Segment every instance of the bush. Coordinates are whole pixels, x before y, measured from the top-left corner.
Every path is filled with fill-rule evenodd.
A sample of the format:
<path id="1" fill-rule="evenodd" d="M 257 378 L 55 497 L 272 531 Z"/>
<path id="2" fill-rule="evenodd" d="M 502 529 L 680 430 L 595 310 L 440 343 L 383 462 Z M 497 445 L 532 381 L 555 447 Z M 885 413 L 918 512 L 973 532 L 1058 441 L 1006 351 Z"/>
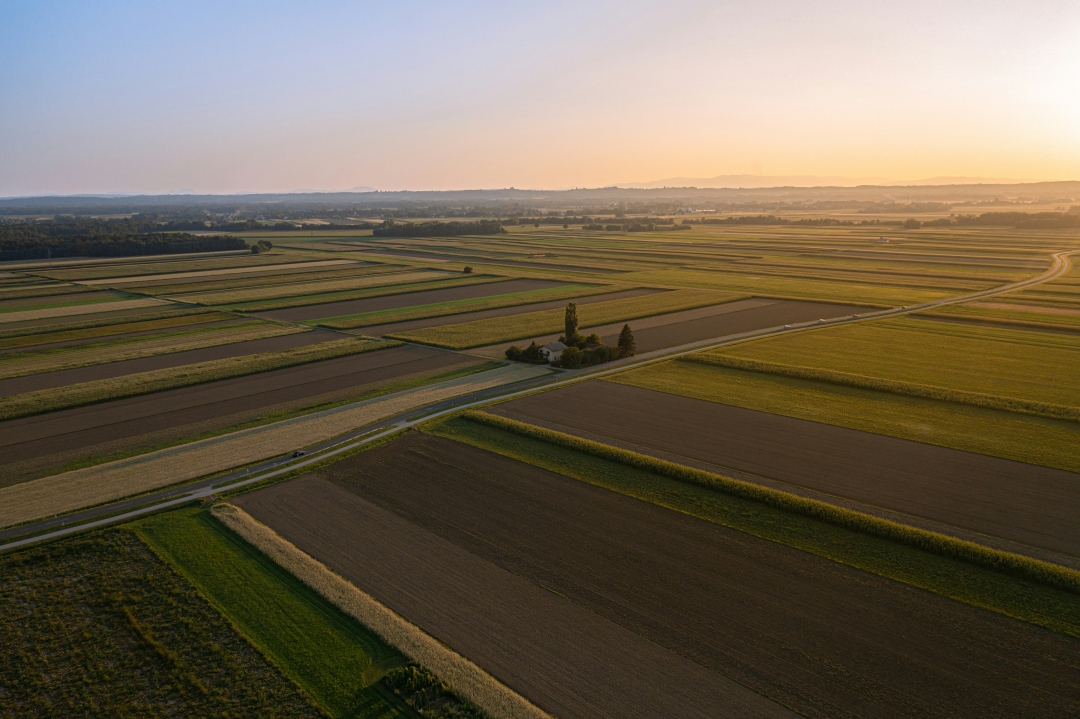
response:
<path id="1" fill-rule="evenodd" d="M 465 266 L 463 270 L 464 274 L 469 274 L 473 273 L 473 268 L 470 266 Z"/>
<path id="2" fill-rule="evenodd" d="M 904 229 L 918 229 L 922 226 L 921 222 L 912 218 L 905 221 L 903 224 Z"/>
<path id="3" fill-rule="evenodd" d="M 258 243 L 251 246 L 251 252 L 254 254 L 258 254 L 272 250 L 272 243 L 266 240 L 259 240 Z"/>
<path id="4" fill-rule="evenodd" d="M 576 347 L 571 346 L 564 350 L 561 356 L 560 363 L 561 367 L 569 369 L 577 369 L 583 367 L 584 353 Z"/>

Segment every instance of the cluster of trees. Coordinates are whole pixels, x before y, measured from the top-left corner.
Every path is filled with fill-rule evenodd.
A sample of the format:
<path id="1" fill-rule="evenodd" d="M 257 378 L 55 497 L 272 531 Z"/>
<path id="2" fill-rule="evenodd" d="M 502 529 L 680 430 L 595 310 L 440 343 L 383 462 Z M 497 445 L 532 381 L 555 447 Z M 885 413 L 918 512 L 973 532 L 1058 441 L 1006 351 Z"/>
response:
<path id="1" fill-rule="evenodd" d="M 833 218 L 802 218 L 792 219 L 770 215 L 750 215 L 746 216 L 731 216 L 723 218 L 704 218 L 700 220 L 683 219 L 683 224 L 723 225 L 779 225 L 802 226 L 848 226 L 891 225 L 898 226 L 903 223 L 898 220 L 864 220 L 856 222 L 849 220 L 841 220 Z"/>
<path id="2" fill-rule="evenodd" d="M 251 252 L 254 254 L 258 254 L 270 251 L 272 248 L 272 243 L 267 240 L 260 240 L 256 244 L 251 245 Z"/>
<path id="3" fill-rule="evenodd" d="M 558 338 L 566 347 L 558 361 L 552 364 L 571 370 L 632 356 L 636 353 L 636 343 L 632 332 L 628 324 L 623 327 L 616 347 L 604 345 L 599 335 L 594 333 L 584 337 L 578 330 L 579 322 L 575 303 L 568 303 L 564 318 L 564 334 Z M 533 341 L 525 350 L 515 345 L 507 349 L 505 355 L 509 360 L 541 364 L 546 362 L 540 355 L 540 346 Z"/>
<path id="4" fill-rule="evenodd" d="M 1034 213 L 1012 212 L 991 212 L 978 215 L 964 215 L 921 222 L 912 218 L 904 222 L 904 229 L 918 229 L 922 227 L 992 226 L 997 227 L 1013 227 L 1019 229 L 1051 230 L 1056 229 L 1080 229 L 1080 211 L 1071 210 L 1067 212 L 1044 212 Z"/>
<path id="5" fill-rule="evenodd" d="M 0 223 L 0 261 L 74 257 L 114 257 L 235 250 L 244 250 L 249 247 L 242 239 L 226 236 L 196 236 L 185 233 L 172 233 L 148 232 L 135 220 L 110 221 L 87 218 L 76 218 L 65 222 L 40 222 Z"/>
<path id="6" fill-rule="evenodd" d="M 444 222 L 398 223 L 391 219 L 374 228 L 373 235 L 380 237 L 439 237 L 469 235 L 484 235 L 499 234 L 507 232 L 499 221 L 493 220 L 481 220 L 474 222 L 464 222 L 456 221 Z"/>

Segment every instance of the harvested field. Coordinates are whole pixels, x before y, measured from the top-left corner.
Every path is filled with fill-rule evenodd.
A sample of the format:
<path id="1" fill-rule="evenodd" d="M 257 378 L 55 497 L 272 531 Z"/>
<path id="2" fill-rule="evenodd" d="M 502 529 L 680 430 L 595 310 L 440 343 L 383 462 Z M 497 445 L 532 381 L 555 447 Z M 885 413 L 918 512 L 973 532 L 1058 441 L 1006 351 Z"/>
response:
<path id="1" fill-rule="evenodd" d="M 258 316 L 295 322 L 305 321 L 430 304 L 564 286 L 568 283 L 554 281 L 526 279 L 511 279 L 498 282 L 413 292 L 360 299 L 261 312 Z"/>
<path id="2" fill-rule="evenodd" d="M 564 312 L 561 308 L 533 312 L 525 312 L 508 316 L 443 325 L 396 334 L 394 338 L 453 349 L 465 349 L 556 333 L 563 327 Z M 653 295 L 584 305 L 578 313 L 582 331 L 588 332 L 592 328 L 615 322 L 619 323 L 676 311 L 691 310 L 743 299 L 742 296 L 702 290 L 674 290 Z"/>
<path id="3" fill-rule="evenodd" d="M 698 309 L 653 316 L 631 322 L 638 354 L 642 353 L 764 328 L 828 317 L 849 315 L 864 308 L 846 305 L 751 298 Z M 598 333 L 605 344 L 616 346 L 624 321 L 595 327 L 582 328 L 585 333 Z M 506 349 L 514 343 L 503 343 L 477 349 L 473 352 L 484 356 L 503 357 Z M 553 334 L 534 339 L 539 344 L 555 341 L 559 335 Z"/>
<path id="4" fill-rule="evenodd" d="M 227 275 L 235 275 L 255 273 L 276 273 L 284 270 L 307 269 L 318 267 L 334 267 L 344 265 L 359 265 L 364 264 L 352 260 L 341 259 L 304 262 L 283 263 L 263 266 L 236 267 L 195 271 L 156 274 L 152 275 L 141 274 L 132 276 L 82 280 L 80 284 L 92 286 L 137 283 L 145 283 L 149 280 L 160 281 Z"/>
<path id="5" fill-rule="evenodd" d="M 286 334 L 195 349 L 69 369 L 41 374 L 0 380 L 0 397 L 4 397 L 86 382 L 122 377 L 128 375 L 259 353 L 281 351 L 341 339 L 341 334 L 326 331 L 298 332 L 294 330 Z"/>
<path id="6" fill-rule="evenodd" d="M 632 289 L 586 296 L 580 296 L 524 305 L 516 305 L 466 313 L 425 318 L 414 320 L 367 326 L 362 330 L 366 333 L 375 336 L 388 335 L 393 333 L 410 331 L 438 325 L 513 315 L 526 311 L 536 311 L 550 309 L 564 308 L 570 299 L 580 306 L 601 302 L 638 297 L 665 291 L 648 287 Z M 323 326 L 333 326 L 333 323 L 327 323 Z"/>
<path id="7" fill-rule="evenodd" d="M 150 298 L 122 300 L 89 304 L 82 304 L 33 310 L 4 312 L 0 313 L 0 322 L 4 324 L 99 313 L 124 311 L 173 304 L 165 300 Z"/>
<path id="8" fill-rule="evenodd" d="M 0 691 L 5 716 L 196 716 L 323 717 L 321 713 L 279 670 L 248 642 L 190 585 L 127 529 L 113 529 L 0 556 L 0 635 Z"/>
<path id="9" fill-rule="evenodd" d="M 237 319 L 232 322 L 196 328 L 183 329 L 100 340 L 96 342 L 67 344 L 14 352 L 0 353 L 0 380 L 31 375 L 39 375 L 110 363 L 116 363 L 225 345 L 260 341 L 297 333 L 309 334 L 300 327 L 251 319 Z"/>
<path id="10" fill-rule="evenodd" d="M 569 629 L 576 643 L 591 640 L 591 627 L 577 628 L 551 609 L 537 616 L 531 609 L 567 602 L 678 655 L 807 716 L 925 717 L 1066 716 L 1077 710 L 1077 681 L 1074 670 L 1077 640 L 522 463 L 437 437 L 413 434 L 319 470 L 320 479 L 300 479 L 241 497 L 235 502 L 305 550 L 397 610 L 481 665 L 506 644 L 516 649 L 511 666 L 526 677 L 540 675 L 544 690 L 572 688 L 580 703 L 559 716 L 635 716 L 614 707 L 593 708 L 587 700 L 619 681 L 650 682 L 651 675 L 629 664 L 634 654 L 608 649 L 595 664 L 571 645 L 534 658 L 522 636 L 558 636 Z M 472 564 L 494 565 L 541 590 L 548 600 L 520 600 L 488 571 L 459 603 L 441 599 L 473 576 Z M 398 525 L 397 535 L 431 533 L 458 551 L 444 558 L 393 544 L 387 527 Z M 684 673 L 651 692 L 667 698 L 702 689 L 699 678 Z M 474 625 L 453 626 L 462 606 L 478 613 Z M 721 698 L 706 713 L 707 717 L 736 714 Z M 558 663 L 578 682 L 570 686 L 551 677 Z M 507 604 L 514 608 L 504 629 L 485 617 L 505 617 Z M 673 700 L 670 707 L 641 715 L 668 716 L 683 703 Z M 444 616 L 447 605 L 459 611 L 449 620 Z M 342 488 L 361 500 L 349 502 Z M 369 545 L 383 541 L 379 554 Z"/>
<path id="11" fill-rule="evenodd" d="M 475 359 L 423 347 L 399 347 L 170 390 L 35 416 L 0 422 L 0 462 L 5 468 L 2 484 L 20 482 L 54 472 L 85 456 L 103 456 L 166 444 L 180 438 L 196 436 L 244 423 L 273 412 L 338 401 L 412 376 L 471 365 Z"/>
<path id="12" fill-rule="evenodd" d="M 813 422 L 609 382 L 595 380 L 497 405 L 492 412 L 521 421 L 539 423 L 560 431 L 628 443 L 645 452 L 682 456 L 751 477 L 760 477 L 1038 547 L 1080 556 L 1080 474 Z M 567 406 L 575 407 L 574 413 L 562 411 Z"/>
<path id="13" fill-rule="evenodd" d="M 234 503 L 371 596 L 474 663 L 542 709 L 562 719 L 623 719 L 711 717 L 787 717 L 795 715 L 736 683 L 524 579 L 323 479 L 310 475 L 234 499 Z"/>
<path id="14" fill-rule="evenodd" d="M 105 464 L 72 471 L 0 489 L 0 527 L 67 512 L 164 487 L 290 452 L 413 408 L 480 390 L 533 378 L 551 371 L 544 368 L 514 364 L 509 366 L 358 403 L 347 405 Z"/>

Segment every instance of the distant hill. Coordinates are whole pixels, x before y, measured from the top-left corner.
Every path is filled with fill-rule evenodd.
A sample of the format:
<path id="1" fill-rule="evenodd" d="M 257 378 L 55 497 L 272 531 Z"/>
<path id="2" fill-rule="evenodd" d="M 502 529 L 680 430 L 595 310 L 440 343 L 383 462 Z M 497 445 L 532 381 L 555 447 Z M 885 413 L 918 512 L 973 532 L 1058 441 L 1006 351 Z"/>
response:
<path id="1" fill-rule="evenodd" d="M 887 187 L 986 184 L 1016 184 L 1037 182 L 1037 180 L 1021 179 L 941 176 L 919 180 L 897 181 L 879 177 L 866 177 L 856 178 L 837 176 L 819 176 L 809 175 L 777 176 L 741 174 L 737 175 L 721 175 L 709 178 L 674 177 L 650 182 L 620 183 L 615 187 L 630 189 L 690 188 L 707 189 L 759 189 L 792 187 L 796 188 L 882 186 Z"/>

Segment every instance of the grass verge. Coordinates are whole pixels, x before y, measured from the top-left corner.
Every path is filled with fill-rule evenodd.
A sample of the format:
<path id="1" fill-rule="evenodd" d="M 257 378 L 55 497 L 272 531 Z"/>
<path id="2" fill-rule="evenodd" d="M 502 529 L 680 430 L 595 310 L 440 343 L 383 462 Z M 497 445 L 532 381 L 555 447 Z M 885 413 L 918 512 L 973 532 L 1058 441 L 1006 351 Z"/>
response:
<path id="1" fill-rule="evenodd" d="M 990 549 L 826 504 L 485 413 L 471 412 L 425 428 L 437 434 L 716 523 L 1057 631 L 1080 638 L 1080 573 L 1062 567 Z"/>
<path id="2" fill-rule="evenodd" d="M 158 554 L 193 584 L 244 636 L 332 717 L 381 717 L 408 716 L 407 712 L 391 704 L 375 684 L 385 670 L 405 663 L 402 655 L 219 523 L 208 511 L 195 507 L 157 515 L 132 525 L 135 532 Z"/>
<path id="3" fill-rule="evenodd" d="M 0 421 L 128 397 L 268 371 L 397 346 L 399 342 L 350 338 L 289 349 L 283 351 L 262 353 L 192 364 L 176 368 L 170 368 L 31 392 L 0 398 Z"/>

